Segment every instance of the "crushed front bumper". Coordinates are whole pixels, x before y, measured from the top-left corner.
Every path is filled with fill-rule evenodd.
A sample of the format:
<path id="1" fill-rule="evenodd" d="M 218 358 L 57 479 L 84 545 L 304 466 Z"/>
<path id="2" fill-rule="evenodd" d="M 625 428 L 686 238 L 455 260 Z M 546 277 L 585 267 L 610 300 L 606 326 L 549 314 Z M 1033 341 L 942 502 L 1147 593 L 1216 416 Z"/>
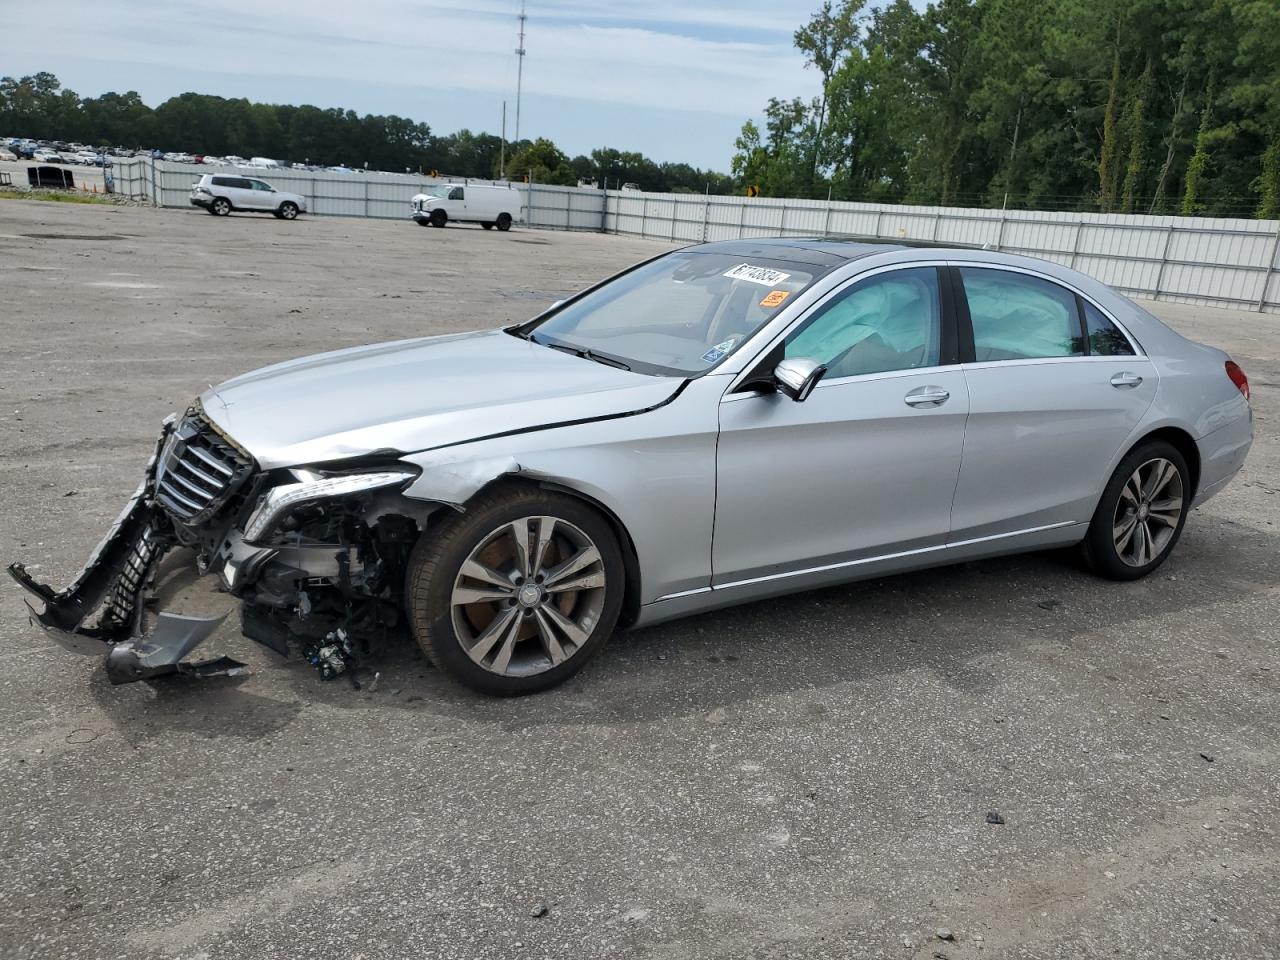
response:
<path id="1" fill-rule="evenodd" d="M 63 648 L 82 655 L 106 655 L 106 675 L 117 684 L 173 673 L 187 673 L 200 676 L 232 675 L 246 671 L 244 665 L 225 657 L 197 663 L 186 663 L 184 658 L 216 629 L 224 617 L 204 618 L 161 613 L 152 631 L 144 631 L 144 596 L 164 555 L 173 543 L 171 521 L 154 503 L 156 461 L 175 424 L 173 418 L 166 422 L 145 471 L 144 479 L 74 580 L 60 592 L 33 579 L 20 562 L 9 565 L 9 574 L 44 605 L 40 612 L 27 601 L 31 621 Z"/>

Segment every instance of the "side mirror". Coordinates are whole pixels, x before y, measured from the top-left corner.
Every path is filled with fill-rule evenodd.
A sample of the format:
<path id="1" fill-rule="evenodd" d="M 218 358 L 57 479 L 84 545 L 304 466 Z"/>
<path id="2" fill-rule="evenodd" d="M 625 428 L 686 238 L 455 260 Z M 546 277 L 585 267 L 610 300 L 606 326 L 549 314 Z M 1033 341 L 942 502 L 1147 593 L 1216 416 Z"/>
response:
<path id="1" fill-rule="evenodd" d="M 803 358 L 783 359 L 774 369 L 773 378 L 778 389 L 796 402 L 802 402 L 808 397 L 827 371 L 827 367 L 810 359 Z"/>

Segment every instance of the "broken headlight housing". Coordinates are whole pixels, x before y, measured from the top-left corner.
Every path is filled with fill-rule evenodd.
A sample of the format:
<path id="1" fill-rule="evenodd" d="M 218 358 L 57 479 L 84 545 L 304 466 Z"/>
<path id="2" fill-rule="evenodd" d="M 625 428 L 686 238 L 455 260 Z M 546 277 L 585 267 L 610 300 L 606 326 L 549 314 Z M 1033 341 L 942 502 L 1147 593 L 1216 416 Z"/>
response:
<path id="1" fill-rule="evenodd" d="M 402 487 L 419 475 L 418 468 L 407 465 L 393 465 L 362 472 L 331 473 L 305 469 L 290 470 L 297 482 L 282 484 L 269 489 L 262 497 L 245 525 L 244 540 L 249 543 L 262 543 L 278 530 L 281 524 L 295 509 L 321 501 L 327 501 L 394 487 Z"/>

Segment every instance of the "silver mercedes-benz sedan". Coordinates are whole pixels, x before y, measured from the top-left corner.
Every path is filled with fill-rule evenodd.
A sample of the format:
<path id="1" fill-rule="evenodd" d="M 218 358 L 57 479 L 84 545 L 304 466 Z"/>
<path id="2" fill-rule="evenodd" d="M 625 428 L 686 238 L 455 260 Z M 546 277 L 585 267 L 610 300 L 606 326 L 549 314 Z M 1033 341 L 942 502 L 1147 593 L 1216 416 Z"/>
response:
<path id="1" fill-rule="evenodd" d="M 44 606 L 32 619 L 71 650 L 106 655 L 108 677 L 118 683 L 177 671 L 203 675 L 240 671 L 232 659 L 185 660 L 219 621 L 162 612 L 151 625 L 143 603 L 164 553 L 181 547 L 240 601 L 243 633 L 283 655 L 299 650 L 325 677 L 354 676 L 373 646 L 394 632 L 408 630 L 437 665 L 473 689 L 508 696 L 548 688 L 577 672 L 615 630 L 793 591 L 981 557 L 1077 544 L 1097 574 L 1119 580 L 1143 578 L 1168 558 L 1192 509 L 1215 494 L 1241 469 L 1253 437 L 1248 381 L 1226 353 L 1186 340 L 1129 300 L 1084 275 L 1048 262 L 976 250 L 783 238 L 707 244 L 657 255 L 511 328 L 355 348 L 278 364 L 210 388 L 182 415 L 167 419 L 137 492 L 72 585 L 56 592 L 13 563 L 11 572 Z"/>

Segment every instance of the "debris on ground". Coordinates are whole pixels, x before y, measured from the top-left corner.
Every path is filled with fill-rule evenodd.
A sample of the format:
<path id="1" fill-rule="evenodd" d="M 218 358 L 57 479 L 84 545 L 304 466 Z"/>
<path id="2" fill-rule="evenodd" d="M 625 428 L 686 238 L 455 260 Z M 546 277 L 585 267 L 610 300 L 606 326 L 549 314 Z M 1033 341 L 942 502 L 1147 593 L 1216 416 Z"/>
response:
<path id="1" fill-rule="evenodd" d="M 1215 760 L 1215 756 L 1211 754 L 1204 752 L 1200 752 L 1199 755 L 1202 759 L 1209 763 L 1213 763 Z"/>
<path id="2" fill-rule="evenodd" d="M 1038 602 L 1037 606 L 1046 610 L 1052 610 L 1056 609 L 1062 605 L 1062 601 L 1053 598 L 1044 600 Z"/>
<path id="3" fill-rule="evenodd" d="M 531 911 L 531 917 L 536 918 L 540 918 L 544 917 L 548 914 L 549 910 L 548 906 L 544 903 L 537 903 Z"/>
<path id="4" fill-rule="evenodd" d="M 953 932 L 948 928 L 942 927 L 944 928 L 939 928 L 934 932 L 937 939 L 944 941 L 954 941 L 955 937 Z"/>
<path id="5" fill-rule="evenodd" d="M 988 824 L 999 825 L 1004 825 L 1006 822 L 1003 816 L 997 811 L 988 811 L 985 819 Z"/>

